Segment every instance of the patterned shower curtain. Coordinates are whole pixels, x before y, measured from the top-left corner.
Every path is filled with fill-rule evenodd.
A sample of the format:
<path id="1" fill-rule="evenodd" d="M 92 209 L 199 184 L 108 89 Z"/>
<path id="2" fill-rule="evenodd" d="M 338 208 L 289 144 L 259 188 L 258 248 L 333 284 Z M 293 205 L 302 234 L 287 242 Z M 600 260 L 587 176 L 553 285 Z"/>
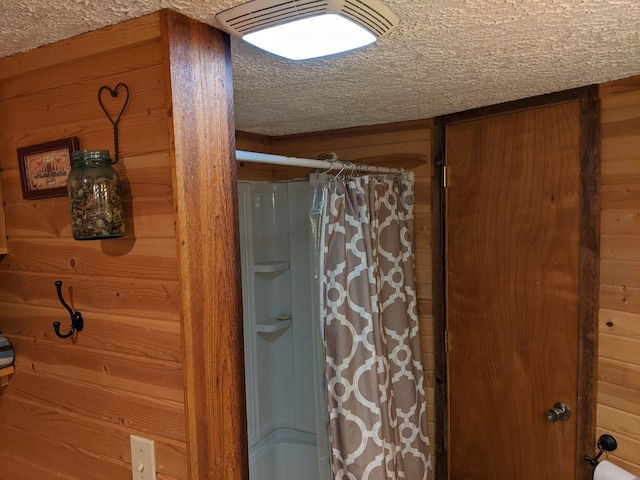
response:
<path id="1" fill-rule="evenodd" d="M 413 174 L 398 176 L 366 176 L 332 180 L 328 183 L 323 222 L 322 288 L 321 305 L 324 328 L 331 452 L 335 480 L 426 480 L 431 478 L 430 452 L 419 338 L 413 255 Z"/>

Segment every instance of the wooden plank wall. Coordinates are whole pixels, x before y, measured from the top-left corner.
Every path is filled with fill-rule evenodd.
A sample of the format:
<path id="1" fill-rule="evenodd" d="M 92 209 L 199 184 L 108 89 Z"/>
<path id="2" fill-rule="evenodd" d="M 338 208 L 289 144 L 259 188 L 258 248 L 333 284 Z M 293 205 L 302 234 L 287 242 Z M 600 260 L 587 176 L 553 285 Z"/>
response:
<path id="1" fill-rule="evenodd" d="M 612 433 L 618 442 L 618 449 L 609 456 L 614 462 L 640 476 L 640 76 L 600 85 L 602 115 L 601 232 L 600 292 L 597 433 Z"/>
<path id="2" fill-rule="evenodd" d="M 434 382 L 433 330 L 431 299 L 431 205 L 431 120 L 417 121 L 277 137 L 261 137 L 242 134 L 237 135 L 238 149 L 315 159 L 322 154 L 335 152 L 339 159 L 382 166 L 399 167 L 412 171 L 415 175 L 415 256 L 422 354 L 425 374 L 425 383 L 427 399 L 429 433 L 433 443 L 435 433 L 434 412 Z M 304 169 L 252 164 L 246 162 L 238 168 L 238 176 L 242 179 L 278 180 L 304 177 L 310 170 Z"/>
<path id="3" fill-rule="evenodd" d="M 179 305 L 166 86 L 158 14 L 153 15 L 0 60 L 0 151 L 9 253 L 0 260 L 0 326 L 16 350 L 16 372 L 0 394 L 0 478 L 25 480 L 62 478 L 84 480 L 131 479 L 129 434 L 154 439 L 159 480 L 187 479 L 187 460 Z M 77 135 L 82 149 L 113 149 L 113 128 L 96 101 L 101 85 L 113 87 L 120 82 L 128 84 L 132 97 L 120 125 L 121 162 L 115 167 L 123 181 L 127 234 L 121 239 L 79 242 L 72 239 L 67 197 L 30 200 L 22 199 L 16 148 Z M 53 334 L 52 321 L 59 320 L 64 331 L 69 325 L 69 316 L 59 303 L 53 281 L 62 279 L 64 296 L 84 316 L 85 328 L 75 339 L 60 340 Z"/>
<path id="4" fill-rule="evenodd" d="M 237 162 L 237 175 L 239 180 L 254 181 L 275 181 L 275 172 L 279 167 L 273 165 L 250 162 Z M 263 135 L 237 131 L 236 134 L 236 149 L 253 152 L 257 152 L 269 154 L 273 153 L 271 142 L 271 137 Z"/>

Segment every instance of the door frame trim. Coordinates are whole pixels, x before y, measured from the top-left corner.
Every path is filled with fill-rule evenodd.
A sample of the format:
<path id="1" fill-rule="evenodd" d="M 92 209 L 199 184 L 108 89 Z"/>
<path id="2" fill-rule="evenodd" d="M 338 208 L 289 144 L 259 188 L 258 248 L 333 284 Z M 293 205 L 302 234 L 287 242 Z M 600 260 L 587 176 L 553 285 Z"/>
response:
<path id="1" fill-rule="evenodd" d="M 432 175 L 431 182 L 433 219 L 432 224 L 433 301 L 435 363 L 435 446 L 436 480 L 448 480 L 449 471 L 447 450 L 448 440 L 448 374 L 445 348 L 446 316 L 445 279 L 445 193 L 443 168 L 446 164 L 446 126 L 459 123 L 572 101 L 580 101 L 580 224 L 579 287 L 578 405 L 576 406 L 577 438 L 576 479 L 591 479 L 593 472 L 591 466 L 581 456 L 593 451 L 596 433 L 597 356 L 599 275 L 599 253 L 600 235 L 599 228 L 600 126 L 600 103 L 597 85 L 583 87 L 438 117 L 434 119 L 432 131 Z"/>

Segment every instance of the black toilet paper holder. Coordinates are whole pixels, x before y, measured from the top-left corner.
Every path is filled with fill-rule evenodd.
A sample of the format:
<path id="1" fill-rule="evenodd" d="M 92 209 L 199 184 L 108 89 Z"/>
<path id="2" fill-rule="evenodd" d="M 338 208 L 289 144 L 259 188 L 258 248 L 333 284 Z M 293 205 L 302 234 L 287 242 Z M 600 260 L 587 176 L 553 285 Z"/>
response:
<path id="1" fill-rule="evenodd" d="M 609 452 L 615 450 L 617 447 L 617 442 L 614 437 L 608 434 L 604 434 L 599 437 L 599 439 L 596 446 L 600 449 L 596 456 L 592 458 L 585 454 L 584 460 L 588 462 L 593 466 L 597 466 L 599 462 L 598 460 L 605 451 Z"/>

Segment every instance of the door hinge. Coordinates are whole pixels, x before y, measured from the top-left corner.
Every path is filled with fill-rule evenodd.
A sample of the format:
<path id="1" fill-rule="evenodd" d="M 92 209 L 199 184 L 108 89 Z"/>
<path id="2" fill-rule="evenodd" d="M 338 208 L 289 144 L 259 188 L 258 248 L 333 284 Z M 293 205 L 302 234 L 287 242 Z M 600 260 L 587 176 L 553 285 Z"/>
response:
<path id="1" fill-rule="evenodd" d="M 447 166 L 445 165 L 443 165 L 443 187 L 446 188 L 447 186 Z"/>

